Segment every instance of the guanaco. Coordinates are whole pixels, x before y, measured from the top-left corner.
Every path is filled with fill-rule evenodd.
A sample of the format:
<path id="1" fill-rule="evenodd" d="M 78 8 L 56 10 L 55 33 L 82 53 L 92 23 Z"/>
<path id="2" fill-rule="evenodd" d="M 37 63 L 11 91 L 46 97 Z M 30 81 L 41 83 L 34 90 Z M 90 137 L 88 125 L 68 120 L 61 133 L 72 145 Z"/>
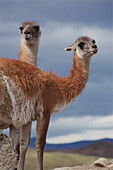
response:
<path id="1" fill-rule="evenodd" d="M 41 35 L 41 32 L 40 27 L 36 22 L 32 21 L 29 21 L 25 22 L 21 25 L 19 29 L 21 30 L 21 38 L 20 49 L 19 60 L 25 62 L 29 63 L 30 64 L 37 65 L 37 58 L 39 43 L 39 39 Z M 20 148 L 19 150 L 20 136 L 20 128 L 16 128 L 12 125 L 11 124 L 9 128 L 10 130 L 10 135 L 9 135 L 13 140 L 14 144 L 14 148 L 15 152 L 18 154 L 18 158 L 19 160 Z M 25 125 L 31 126 L 31 122 L 29 122 L 29 123 Z M 29 140 L 30 142 L 30 137 L 31 131 L 29 133 Z"/>
<path id="2" fill-rule="evenodd" d="M 73 65 L 71 70 L 69 76 L 65 77 L 62 77 L 53 73 L 44 71 L 35 66 L 24 62 L 8 59 L 0 58 L 0 128 L 7 128 L 11 124 L 17 128 L 20 127 L 20 157 L 23 156 L 23 157 L 29 141 L 29 131 L 30 127 L 28 125 L 26 128 L 26 124 L 34 120 L 37 120 L 36 132 L 37 132 L 36 146 L 37 154 L 37 170 L 43 170 L 43 155 L 47 132 L 51 115 L 54 112 L 58 113 L 72 103 L 73 100 L 81 93 L 85 86 L 89 76 L 89 67 L 91 56 L 97 53 L 98 49 L 94 39 L 93 39 L 86 36 L 78 38 L 74 44 L 64 49 L 67 51 L 71 51 L 74 50 Z M 21 163 L 18 168 L 20 170 L 24 170 L 24 163 L 20 159 Z"/>

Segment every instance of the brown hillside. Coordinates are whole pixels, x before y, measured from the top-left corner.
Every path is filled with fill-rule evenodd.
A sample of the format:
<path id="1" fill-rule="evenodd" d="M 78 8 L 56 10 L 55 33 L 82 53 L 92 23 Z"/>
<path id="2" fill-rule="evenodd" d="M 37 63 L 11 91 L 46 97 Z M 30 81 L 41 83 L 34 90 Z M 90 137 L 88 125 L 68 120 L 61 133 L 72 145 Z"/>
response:
<path id="1" fill-rule="evenodd" d="M 79 153 L 79 154 L 92 155 L 104 157 L 109 157 L 113 158 L 113 143 L 107 142 L 98 142 L 93 144 L 92 144 L 86 147 L 85 147 L 78 149 L 73 150 L 72 152 Z"/>

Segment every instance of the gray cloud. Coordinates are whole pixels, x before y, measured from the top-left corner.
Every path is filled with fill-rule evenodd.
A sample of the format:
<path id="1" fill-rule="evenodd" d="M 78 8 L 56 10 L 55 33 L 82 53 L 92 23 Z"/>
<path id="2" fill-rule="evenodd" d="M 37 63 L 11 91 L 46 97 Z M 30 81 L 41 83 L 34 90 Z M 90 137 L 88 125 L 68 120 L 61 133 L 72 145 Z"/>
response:
<path id="1" fill-rule="evenodd" d="M 39 23 L 43 24 L 49 19 L 54 20 L 58 20 L 61 22 L 67 21 L 78 22 L 82 21 L 83 23 L 87 23 L 91 25 L 100 25 L 104 27 L 110 27 L 112 24 L 111 20 L 112 16 L 112 1 L 110 0 L 109 1 L 103 0 L 104 1 L 98 0 L 79 0 L 81 1 L 75 0 L 69 0 L 71 1 L 65 0 L 61 0 L 63 1 L 56 0 L 52 1 L 52 0 L 47 1 L 42 0 L 44 1 L 38 0 L 39 1 L 33 0 L 28 0 L 26 4 L 26 0 L 22 1 L 16 0 L 17 1 L 11 0 L 8 1 L 6 0 L 2 1 L 0 1 L 1 11 L 2 17 L 1 17 L 4 22 L 4 20 L 8 22 L 9 22 L 9 18 L 12 21 L 22 21 L 32 19 L 33 19 L 40 22 Z"/>
<path id="2" fill-rule="evenodd" d="M 113 116 L 112 114 L 108 116 L 102 116 L 104 117 L 98 116 L 91 116 L 75 117 L 69 116 L 71 117 L 66 117 L 56 118 L 56 120 L 52 120 L 52 121 L 49 128 L 48 138 L 47 141 L 51 143 L 58 143 L 79 141 L 79 140 L 98 139 L 106 137 L 110 138 L 111 137 L 112 139 L 113 128 L 112 124 Z M 35 131 L 36 123 L 34 123 L 32 127 L 32 136 L 36 135 L 35 134 Z"/>

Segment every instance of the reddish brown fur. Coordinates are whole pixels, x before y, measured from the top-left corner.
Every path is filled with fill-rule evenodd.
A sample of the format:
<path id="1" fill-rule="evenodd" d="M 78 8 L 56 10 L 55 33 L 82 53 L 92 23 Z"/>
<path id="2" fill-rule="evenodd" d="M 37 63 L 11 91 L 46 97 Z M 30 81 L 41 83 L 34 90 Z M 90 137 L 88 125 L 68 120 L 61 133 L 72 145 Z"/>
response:
<path id="1" fill-rule="evenodd" d="M 50 72 L 45 72 L 36 67 L 26 63 L 14 60 L 8 59 L 0 58 L 0 69 L 3 70 L 4 74 L 12 79 L 21 89 L 25 95 L 29 98 L 33 98 L 35 97 L 41 92 L 42 99 L 43 101 L 43 105 L 45 109 L 52 111 L 56 104 L 57 103 L 61 103 L 65 100 L 68 104 L 69 103 L 75 98 L 76 98 L 79 93 L 81 93 L 82 89 L 84 88 L 88 78 L 88 69 L 86 72 L 85 67 L 83 70 L 83 64 L 78 60 L 80 60 L 76 55 L 73 60 L 73 66 L 70 75 L 67 77 L 63 78 L 54 74 Z"/>

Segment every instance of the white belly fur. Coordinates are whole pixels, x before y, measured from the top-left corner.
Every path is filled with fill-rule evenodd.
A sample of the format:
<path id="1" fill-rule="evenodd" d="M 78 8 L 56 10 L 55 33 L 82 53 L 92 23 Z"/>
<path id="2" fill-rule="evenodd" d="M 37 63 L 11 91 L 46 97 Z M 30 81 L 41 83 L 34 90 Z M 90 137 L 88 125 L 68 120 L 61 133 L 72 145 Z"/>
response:
<path id="1" fill-rule="evenodd" d="M 40 99 L 36 98 L 38 99 L 33 98 L 35 99 L 27 99 L 25 95 L 23 93 L 21 89 L 16 85 L 15 84 L 13 81 L 6 76 L 3 76 L 2 79 L 2 81 L 6 88 L 11 101 L 12 107 L 11 111 L 9 111 L 11 116 L 12 121 L 14 126 L 18 127 L 22 125 L 27 123 L 28 122 L 32 120 L 30 119 L 35 119 L 36 113 L 36 111 L 40 110 L 40 111 L 39 115 L 40 113 L 42 116 L 43 109 L 42 105 L 40 103 Z M 36 100 L 37 102 L 37 107 L 36 104 Z M 6 106 L 7 108 L 7 104 L 6 102 Z M 2 108 L 2 105 L 1 106 Z M 42 109 L 39 109 L 40 108 Z"/>

